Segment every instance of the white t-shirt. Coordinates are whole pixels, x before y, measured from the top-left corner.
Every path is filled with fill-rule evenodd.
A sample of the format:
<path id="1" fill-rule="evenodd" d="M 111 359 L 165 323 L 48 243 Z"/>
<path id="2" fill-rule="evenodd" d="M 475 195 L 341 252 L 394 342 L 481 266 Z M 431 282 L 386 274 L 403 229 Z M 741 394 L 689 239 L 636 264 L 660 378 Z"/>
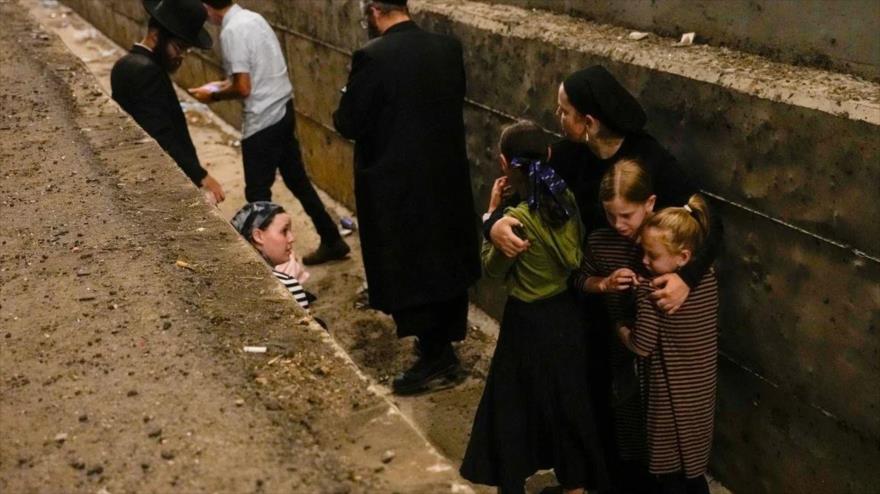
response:
<path id="1" fill-rule="evenodd" d="M 224 16 L 221 29 L 220 38 L 224 70 L 230 78 L 236 73 L 248 73 L 251 81 L 251 93 L 244 101 L 244 110 L 242 128 L 242 138 L 244 139 L 280 121 L 285 113 L 287 101 L 293 97 L 293 89 L 290 82 L 286 64 L 278 39 L 269 24 L 261 15 L 233 4 Z"/>

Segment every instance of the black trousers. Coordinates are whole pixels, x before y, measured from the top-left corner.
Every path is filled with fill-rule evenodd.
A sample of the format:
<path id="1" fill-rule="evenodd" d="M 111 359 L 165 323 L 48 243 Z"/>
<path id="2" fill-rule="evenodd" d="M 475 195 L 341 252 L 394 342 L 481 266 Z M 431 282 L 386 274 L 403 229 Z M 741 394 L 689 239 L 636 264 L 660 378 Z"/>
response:
<path id="1" fill-rule="evenodd" d="M 276 170 L 279 171 L 286 186 L 300 202 L 312 221 L 321 239 L 321 244 L 330 244 L 340 239 L 340 235 L 334 222 L 327 212 L 305 171 L 299 144 L 295 134 L 295 117 L 292 99 L 287 104 L 285 115 L 281 121 L 256 133 L 242 141 L 241 145 L 244 165 L 245 187 L 245 197 L 248 202 L 261 201 L 271 201 L 271 188 L 275 180 Z"/>
<path id="2" fill-rule="evenodd" d="M 468 295 L 466 291 L 446 301 L 436 302 L 391 312 L 396 325 L 398 337 L 418 336 L 422 353 L 429 358 L 438 355 L 453 341 L 460 341 L 464 339 L 467 329 Z"/>

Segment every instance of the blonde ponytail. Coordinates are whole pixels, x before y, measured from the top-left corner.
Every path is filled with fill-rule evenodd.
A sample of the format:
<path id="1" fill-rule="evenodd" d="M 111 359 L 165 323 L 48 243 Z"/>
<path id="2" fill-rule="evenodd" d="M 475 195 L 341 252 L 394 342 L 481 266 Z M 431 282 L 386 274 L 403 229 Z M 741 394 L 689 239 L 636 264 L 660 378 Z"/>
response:
<path id="1" fill-rule="evenodd" d="M 645 221 L 642 229 L 654 228 L 659 231 L 666 247 L 673 253 L 679 253 L 686 249 L 693 253 L 702 245 L 708 235 L 710 223 L 708 205 L 703 197 L 694 193 L 683 207 L 671 207 L 665 208 Z"/>

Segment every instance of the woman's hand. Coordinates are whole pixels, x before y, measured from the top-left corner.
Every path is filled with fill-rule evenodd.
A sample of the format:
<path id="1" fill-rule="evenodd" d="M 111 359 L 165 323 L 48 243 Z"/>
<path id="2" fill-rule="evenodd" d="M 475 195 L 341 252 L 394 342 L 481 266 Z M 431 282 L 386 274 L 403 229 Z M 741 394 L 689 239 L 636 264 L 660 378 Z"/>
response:
<path id="1" fill-rule="evenodd" d="M 611 273 L 608 277 L 604 278 L 600 284 L 600 291 L 604 293 L 625 291 L 631 289 L 637 282 L 637 274 L 628 268 L 620 268 Z"/>
<path id="2" fill-rule="evenodd" d="M 530 244 L 528 240 L 524 240 L 518 237 L 513 231 L 513 226 L 522 226 L 519 220 L 508 216 L 504 216 L 497 221 L 492 227 L 490 233 L 491 243 L 508 258 L 514 258 L 529 248 Z"/>
<path id="3" fill-rule="evenodd" d="M 654 300 L 658 308 L 670 315 L 675 313 L 687 299 L 690 292 L 690 288 L 677 273 L 670 273 L 656 277 L 651 281 L 652 285 L 655 289 L 650 297 Z"/>

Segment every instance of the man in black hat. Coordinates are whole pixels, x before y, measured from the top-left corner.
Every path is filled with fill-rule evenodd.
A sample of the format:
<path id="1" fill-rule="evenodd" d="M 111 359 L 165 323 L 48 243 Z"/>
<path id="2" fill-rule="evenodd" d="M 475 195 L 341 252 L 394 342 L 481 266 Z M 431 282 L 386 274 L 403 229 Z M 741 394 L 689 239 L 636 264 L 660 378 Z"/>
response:
<path id="1" fill-rule="evenodd" d="M 364 26 L 373 40 L 353 54 L 351 72 L 333 121 L 340 134 L 355 141 L 355 193 L 364 263 L 371 306 L 393 316 L 399 337 L 418 336 L 420 356 L 415 365 L 393 381 L 393 388 L 398 395 L 421 391 L 432 381 L 455 374 L 460 365 L 450 342 L 463 340 L 467 329 L 468 287 L 480 276 L 479 248 L 462 116 L 465 82 L 461 45 L 455 38 L 423 31 L 409 17 L 405 0 L 363 1 Z"/>
<path id="2" fill-rule="evenodd" d="M 203 188 L 209 201 L 215 204 L 224 200 L 224 193 L 220 184 L 201 166 L 189 133 L 186 121 L 169 75 L 175 72 L 183 62 L 183 58 L 192 46 L 206 50 L 212 46 L 211 36 L 202 28 L 208 14 L 199 0 L 144 0 L 143 4 L 150 16 L 147 35 L 115 64 L 111 73 L 112 97 L 170 155 L 189 178 L 198 186 Z"/>

